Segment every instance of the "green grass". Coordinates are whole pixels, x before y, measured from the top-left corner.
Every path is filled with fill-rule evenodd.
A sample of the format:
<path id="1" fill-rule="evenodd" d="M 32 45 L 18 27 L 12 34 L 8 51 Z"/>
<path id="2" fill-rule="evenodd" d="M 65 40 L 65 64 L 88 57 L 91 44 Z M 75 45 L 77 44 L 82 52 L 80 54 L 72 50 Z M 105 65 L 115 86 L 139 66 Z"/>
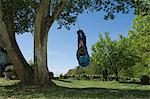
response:
<path id="1" fill-rule="evenodd" d="M 135 84 L 129 83 L 121 83 L 114 81 L 107 81 L 106 83 L 106 81 L 90 80 L 89 81 L 85 80 L 74 80 L 69 79 L 65 80 L 54 80 L 55 83 L 59 86 L 67 87 L 72 88 L 103 88 L 114 89 L 129 90 L 150 90 L 150 85 Z"/>
<path id="2" fill-rule="evenodd" d="M 113 81 L 106 82 L 98 81 L 94 81 L 76 80 L 53 80 L 53 82 L 55 82 L 58 87 L 53 88 L 47 87 L 27 86 L 19 84 L 18 81 L 12 80 L 5 80 L 1 78 L 0 79 L 0 99 L 4 99 L 7 98 L 11 99 L 15 98 L 24 99 L 29 99 L 33 98 L 38 99 L 105 99 L 123 99 L 121 98 L 128 99 L 150 99 L 150 85 L 133 84 L 125 83 L 120 83 Z"/>

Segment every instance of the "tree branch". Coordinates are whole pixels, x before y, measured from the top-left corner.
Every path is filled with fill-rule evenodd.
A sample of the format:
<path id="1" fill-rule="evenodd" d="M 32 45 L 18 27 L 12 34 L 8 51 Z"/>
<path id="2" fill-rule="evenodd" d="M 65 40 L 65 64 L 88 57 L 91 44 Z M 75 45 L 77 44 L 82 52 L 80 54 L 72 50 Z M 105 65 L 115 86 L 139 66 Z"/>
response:
<path id="1" fill-rule="evenodd" d="M 35 32 L 37 32 L 41 31 L 41 30 L 40 26 L 41 28 L 44 23 L 45 25 L 45 19 L 46 19 L 48 15 L 49 7 L 51 0 L 41 0 L 39 7 L 36 14 L 35 21 L 35 29 L 36 27 Z"/>
<path id="2" fill-rule="evenodd" d="M 50 26 L 51 26 L 53 22 L 57 19 L 60 14 L 60 13 L 63 9 L 67 3 L 67 1 L 61 1 L 56 7 L 55 11 L 52 13 L 52 16 L 47 16 L 47 25 Z"/>
<path id="3" fill-rule="evenodd" d="M 60 2 L 56 8 L 56 9 L 52 14 L 53 19 L 55 20 L 59 15 L 63 8 L 64 8 L 66 4 L 65 0 L 64 2 Z"/>
<path id="4" fill-rule="evenodd" d="M 0 0 L 0 25 L 2 22 L 3 15 L 2 10 L 2 1 Z"/>
<path id="5" fill-rule="evenodd" d="M 47 17 L 48 15 L 49 7 L 51 0 L 41 0 L 40 5 L 38 9 L 37 16 L 40 16 L 40 19 L 44 18 L 42 17 Z"/>

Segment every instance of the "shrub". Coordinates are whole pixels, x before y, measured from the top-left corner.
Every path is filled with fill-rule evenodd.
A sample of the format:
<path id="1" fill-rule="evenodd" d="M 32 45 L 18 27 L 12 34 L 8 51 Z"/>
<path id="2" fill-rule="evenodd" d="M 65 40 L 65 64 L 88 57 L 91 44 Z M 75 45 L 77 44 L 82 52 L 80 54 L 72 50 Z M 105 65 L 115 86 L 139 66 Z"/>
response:
<path id="1" fill-rule="evenodd" d="M 49 72 L 49 76 L 51 80 L 52 79 L 54 78 L 54 73 L 53 72 Z"/>
<path id="2" fill-rule="evenodd" d="M 89 80 L 90 79 L 89 76 L 88 76 L 85 74 L 81 74 L 79 78 L 82 80 Z"/>
<path id="3" fill-rule="evenodd" d="M 141 83 L 147 85 L 149 84 L 149 76 L 145 75 L 141 77 Z"/>

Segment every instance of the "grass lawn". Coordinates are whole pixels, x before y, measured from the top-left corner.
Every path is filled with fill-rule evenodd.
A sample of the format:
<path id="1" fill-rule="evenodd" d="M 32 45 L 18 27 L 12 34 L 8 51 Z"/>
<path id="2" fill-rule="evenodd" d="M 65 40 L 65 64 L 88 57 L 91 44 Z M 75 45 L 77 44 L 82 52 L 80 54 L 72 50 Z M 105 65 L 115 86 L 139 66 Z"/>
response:
<path id="1" fill-rule="evenodd" d="M 7 98 L 12 99 L 16 98 L 23 99 L 29 99 L 33 98 L 38 99 L 105 99 L 129 99 L 150 99 L 150 85 L 133 84 L 127 83 L 120 83 L 113 81 L 106 82 L 100 81 L 94 81 L 76 80 L 52 80 L 59 86 L 55 88 L 46 87 L 28 86 L 19 84 L 18 81 L 12 80 L 7 80 L 0 78 L 0 99 L 4 99 Z"/>

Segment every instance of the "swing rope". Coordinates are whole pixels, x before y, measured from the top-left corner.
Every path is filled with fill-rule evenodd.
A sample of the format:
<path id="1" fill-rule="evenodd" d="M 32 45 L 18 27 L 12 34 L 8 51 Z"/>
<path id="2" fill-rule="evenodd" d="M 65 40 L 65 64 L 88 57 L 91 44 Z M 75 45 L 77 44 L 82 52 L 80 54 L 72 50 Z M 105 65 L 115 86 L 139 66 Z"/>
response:
<path id="1" fill-rule="evenodd" d="M 77 16 L 77 22 L 78 30 L 80 30 L 80 26 L 79 21 Z"/>

